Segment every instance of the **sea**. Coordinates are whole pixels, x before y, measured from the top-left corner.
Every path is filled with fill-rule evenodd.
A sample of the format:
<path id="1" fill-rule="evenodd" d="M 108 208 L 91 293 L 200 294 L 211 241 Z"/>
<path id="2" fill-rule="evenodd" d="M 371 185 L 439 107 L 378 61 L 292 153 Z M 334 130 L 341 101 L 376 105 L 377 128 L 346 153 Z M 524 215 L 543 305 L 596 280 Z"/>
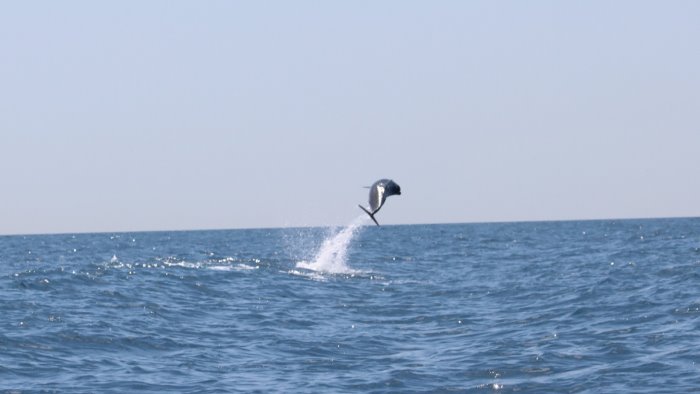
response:
<path id="1" fill-rule="evenodd" d="M 673 393 L 700 392 L 700 218 L 378 226 L 361 216 L 341 227 L 0 236 L 0 393 L 440 393 Z"/>

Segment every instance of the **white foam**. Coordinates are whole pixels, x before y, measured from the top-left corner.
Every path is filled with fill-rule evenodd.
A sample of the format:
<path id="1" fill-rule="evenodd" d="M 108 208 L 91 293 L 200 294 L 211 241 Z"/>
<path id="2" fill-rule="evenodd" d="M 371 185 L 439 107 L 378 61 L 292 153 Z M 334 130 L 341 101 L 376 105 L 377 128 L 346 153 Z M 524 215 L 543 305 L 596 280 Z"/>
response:
<path id="1" fill-rule="evenodd" d="M 207 268 L 211 270 L 222 271 L 240 271 L 255 270 L 259 268 L 258 266 L 253 266 L 240 263 L 242 264 L 232 265 L 216 265 L 208 266 Z"/>
<path id="2" fill-rule="evenodd" d="M 198 269 L 202 267 L 202 264 L 199 262 L 192 262 L 173 260 L 167 259 L 161 263 L 167 267 L 178 267 L 183 268 Z"/>
<path id="3" fill-rule="evenodd" d="M 297 270 L 290 270 L 286 273 L 293 275 L 305 277 L 316 281 L 324 282 L 328 280 L 328 277 L 327 277 L 320 273 L 316 272 L 312 272 L 304 271 L 304 272 Z"/>
<path id="4" fill-rule="evenodd" d="M 359 272 L 347 266 L 347 253 L 350 243 L 360 227 L 367 222 L 368 217 L 365 215 L 361 215 L 354 220 L 347 226 L 336 233 L 326 238 L 320 248 L 311 262 L 303 261 L 297 262 L 296 267 L 304 269 L 327 273 L 352 274 Z"/>

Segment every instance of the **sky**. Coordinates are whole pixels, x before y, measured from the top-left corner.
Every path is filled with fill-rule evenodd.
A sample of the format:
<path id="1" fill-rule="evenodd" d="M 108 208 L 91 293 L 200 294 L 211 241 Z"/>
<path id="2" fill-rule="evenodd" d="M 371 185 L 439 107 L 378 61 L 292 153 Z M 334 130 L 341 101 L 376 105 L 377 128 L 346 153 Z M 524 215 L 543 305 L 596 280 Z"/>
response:
<path id="1" fill-rule="evenodd" d="M 356 204 L 367 204 L 367 186 L 379 178 L 391 178 L 402 186 L 403 195 L 390 197 L 376 219 L 387 224 L 700 216 L 700 2 L 694 1 L 210 1 L 67 1 L 7 1 L 0 4 L 0 234 L 97 232 L 345 225 L 362 213 Z"/>

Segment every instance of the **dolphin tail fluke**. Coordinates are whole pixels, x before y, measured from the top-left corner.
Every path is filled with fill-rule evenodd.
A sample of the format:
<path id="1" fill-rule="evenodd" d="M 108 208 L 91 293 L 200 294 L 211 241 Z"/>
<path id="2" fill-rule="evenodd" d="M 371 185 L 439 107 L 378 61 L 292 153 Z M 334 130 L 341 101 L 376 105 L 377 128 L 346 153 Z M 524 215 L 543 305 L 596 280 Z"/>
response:
<path id="1" fill-rule="evenodd" d="M 379 224 L 376 219 L 375 220 L 374 214 L 369 211 L 364 207 L 363 206 L 358 204 L 359 207 L 366 213 L 367 213 L 377 226 L 379 226 Z"/>

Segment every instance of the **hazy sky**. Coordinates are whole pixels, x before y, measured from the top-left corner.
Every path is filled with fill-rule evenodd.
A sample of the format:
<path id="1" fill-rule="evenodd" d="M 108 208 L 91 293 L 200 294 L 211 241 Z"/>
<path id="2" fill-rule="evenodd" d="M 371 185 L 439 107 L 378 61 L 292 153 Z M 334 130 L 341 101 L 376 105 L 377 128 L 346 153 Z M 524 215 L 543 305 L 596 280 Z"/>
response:
<path id="1" fill-rule="evenodd" d="M 205 1 L 166 1 L 8 1 L 0 3 L 0 234 L 334 225 L 346 224 L 361 213 L 356 203 L 367 203 L 367 190 L 362 187 L 382 177 L 394 178 L 404 195 L 391 197 L 377 217 L 381 224 L 681 216 L 700 216 L 700 2 L 696 1 Z"/>

